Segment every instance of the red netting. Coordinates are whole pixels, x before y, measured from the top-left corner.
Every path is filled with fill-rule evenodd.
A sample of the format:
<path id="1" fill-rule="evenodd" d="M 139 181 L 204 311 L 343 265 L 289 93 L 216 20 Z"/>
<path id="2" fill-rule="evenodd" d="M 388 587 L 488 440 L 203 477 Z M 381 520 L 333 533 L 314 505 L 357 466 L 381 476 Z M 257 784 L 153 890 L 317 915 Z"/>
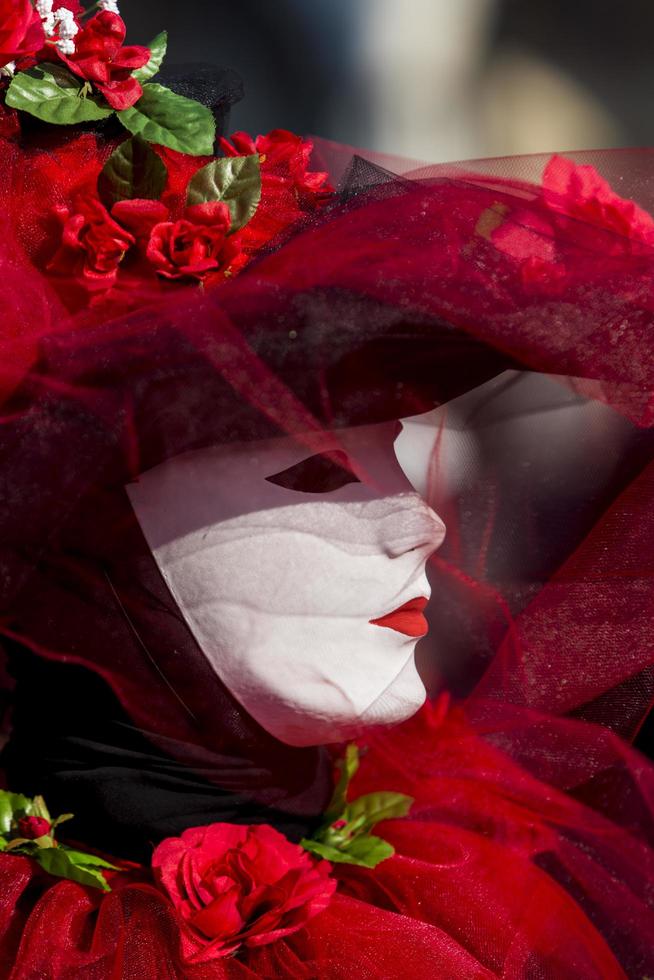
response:
<path id="1" fill-rule="evenodd" d="M 446 686 L 457 695 L 453 711 L 429 709 L 401 728 L 364 737 L 369 749 L 357 789 L 397 789 L 417 797 L 412 820 L 381 828 L 399 854 L 375 871 L 344 871 L 339 897 L 307 929 L 284 942 L 205 967 L 180 966 L 169 909 L 151 888 L 127 883 L 103 900 L 72 884 L 40 885 L 21 859 L 2 857 L 4 957 L 12 979 L 32 977 L 426 977 L 585 978 L 642 977 L 652 971 L 652 769 L 622 738 L 635 736 L 654 697 L 654 545 L 652 459 L 654 220 L 616 198 L 588 172 L 555 163 L 539 188 L 543 159 L 426 169 L 398 177 L 367 160 L 351 158 L 335 201 L 278 248 L 211 293 L 120 290 L 112 304 L 66 314 L 50 281 L 35 269 L 51 245 L 46 188 L 37 196 L 33 176 L 93 169 L 105 151 L 87 137 L 33 157 L 3 145 L 6 208 L 1 257 L 8 315 L 3 330 L 5 404 L 0 435 L 0 615 L 15 657 L 23 648 L 55 663 L 83 665 L 105 679 L 136 727 L 177 762 L 257 801 L 296 813 L 314 812 L 324 793 L 324 760 L 311 750 L 296 756 L 244 718 L 201 660 L 179 655 L 174 624 L 140 565 L 141 537 L 117 492 L 137 473 L 190 449 L 284 433 L 310 448 L 322 430 L 414 415 L 450 402 L 432 451 L 427 497 L 449 526 L 447 543 L 433 561 L 433 690 Z M 548 428 L 541 405 L 502 399 L 494 387 L 468 394 L 508 369 L 556 376 L 548 396 L 576 407 L 565 425 Z M 650 206 L 650 153 L 620 152 L 592 158 L 625 195 Z M 452 457 L 462 465 L 452 491 Z"/>

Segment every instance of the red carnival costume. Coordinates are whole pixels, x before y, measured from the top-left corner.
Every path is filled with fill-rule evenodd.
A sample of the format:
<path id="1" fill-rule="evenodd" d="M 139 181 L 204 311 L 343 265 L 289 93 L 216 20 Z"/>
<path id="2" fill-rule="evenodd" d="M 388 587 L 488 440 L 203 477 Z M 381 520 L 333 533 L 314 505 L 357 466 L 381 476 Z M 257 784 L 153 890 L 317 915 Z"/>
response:
<path id="1" fill-rule="evenodd" d="M 3 759 L 7 789 L 0 799 L 0 964 L 10 980 L 237 978 L 643 978 L 654 972 L 654 769 L 632 745 L 648 714 L 654 692 L 654 421 L 652 153 L 615 151 L 590 159 L 514 160 L 413 170 L 326 144 L 313 145 L 286 132 L 224 140 L 219 158 L 206 145 L 206 108 L 191 100 L 193 82 L 152 83 L 166 44 L 129 49 L 111 4 L 73 33 L 59 3 L 39 19 L 26 1 L 26 17 L 0 37 L 14 64 L 3 108 L 0 377 L 0 630 L 9 663 L 4 683 L 12 720 Z M 381 479 L 347 441 L 350 428 L 394 422 L 448 405 L 430 451 L 427 500 L 448 527 L 445 543 L 429 560 L 432 600 L 431 697 L 419 712 L 398 726 L 361 725 L 352 738 L 362 751 L 359 769 L 349 749 L 334 797 L 334 770 L 346 746 L 275 736 L 277 703 L 250 702 L 210 649 L 131 489 L 172 462 L 237 446 L 244 460 L 280 437 L 336 466 L 343 479 L 306 492 L 371 492 Z M 545 479 L 533 477 L 528 456 L 497 441 L 498 376 L 532 371 L 579 408 L 579 424 L 559 430 Z M 45 81 L 75 95 L 73 129 L 51 129 L 41 102 L 29 118 L 28 95 Z M 478 447 L 476 467 L 445 500 L 448 433 L 473 438 Z M 203 81 L 220 122 L 239 85 L 228 75 Z M 256 555 L 272 572 L 279 602 L 288 568 L 272 538 Z M 57 833 L 43 801 L 23 794 L 43 794 L 52 812 L 75 811 L 75 821 Z M 545 431 L 520 404 L 512 409 L 537 445 Z M 300 570 L 324 594 L 329 578 L 309 563 Z M 56 71 L 39 53 L 41 44 L 59 44 Z M 387 637 L 369 613 L 371 637 Z M 341 448 L 324 450 L 326 432 Z"/>

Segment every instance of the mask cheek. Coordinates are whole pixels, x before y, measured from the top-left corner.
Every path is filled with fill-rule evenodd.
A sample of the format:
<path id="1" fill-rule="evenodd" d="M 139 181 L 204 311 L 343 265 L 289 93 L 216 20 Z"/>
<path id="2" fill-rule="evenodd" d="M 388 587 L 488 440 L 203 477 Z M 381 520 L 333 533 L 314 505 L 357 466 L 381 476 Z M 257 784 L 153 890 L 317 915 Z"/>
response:
<path id="1" fill-rule="evenodd" d="M 394 631 L 369 624 L 370 612 L 380 605 L 380 595 L 397 594 L 399 584 L 416 572 L 398 559 L 390 563 L 386 555 L 379 553 L 356 557 L 356 576 L 353 558 L 307 534 L 298 535 L 289 530 L 275 536 L 275 549 L 262 548 L 261 536 L 231 524 L 230 530 L 239 532 L 235 539 L 215 533 L 191 536 L 169 545 L 157 555 L 162 573 L 188 625 L 216 674 L 249 714 L 275 738 L 292 745 L 315 745 L 343 741 L 361 728 L 363 718 L 373 724 L 389 724 L 412 715 L 424 699 L 424 690 L 413 665 L 414 641 Z M 321 576 L 307 575 L 306 569 L 321 569 Z"/>

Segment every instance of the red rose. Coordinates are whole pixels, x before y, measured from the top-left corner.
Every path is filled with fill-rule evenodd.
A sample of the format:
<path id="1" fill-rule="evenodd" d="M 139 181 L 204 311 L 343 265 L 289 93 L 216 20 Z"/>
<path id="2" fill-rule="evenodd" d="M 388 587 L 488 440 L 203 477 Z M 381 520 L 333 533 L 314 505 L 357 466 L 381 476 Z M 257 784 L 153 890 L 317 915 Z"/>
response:
<path id="1" fill-rule="evenodd" d="M 201 281 L 218 272 L 230 275 L 242 262 L 240 251 L 229 234 L 232 219 L 228 206 L 222 202 L 212 202 L 187 207 L 181 220 L 160 222 L 152 228 L 145 255 L 160 276 L 171 279 L 193 278 Z"/>
<path id="2" fill-rule="evenodd" d="M 618 258 L 635 254 L 649 255 L 654 244 L 654 218 L 632 201 L 620 197 L 592 166 L 577 164 L 561 156 L 553 156 L 544 171 L 541 197 L 531 207 L 514 209 L 493 231 L 491 239 L 498 250 L 513 257 L 521 263 L 522 280 L 526 287 L 555 292 L 565 287 L 569 274 L 566 262 L 567 252 L 572 246 L 578 256 L 576 267 L 577 275 L 586 276 L 591 273 L 597 254 Z M 582 263 L 585 254 L 588 263 Z"/>
<path id="3" fill-rule="evenodd" d="M 550 159 L 543 176 L 543 194 L 545 202 L 552 215 L 564 219 L 573 219 L 593 228 L 614 233 L 618 238 L 615 249 L 619 252 L 629 251 L 631 243 L 644 244 L 650 248 L 654 243 L 654 218 L 632 201 L 620 197 L 594 167 L 587 165 L 578 165 L 566 158 L 556 155 Z M 582 229 L 576 229 L 578 234 L 582 234 Z M 571 228 L 568 220 L 566 227 Z"/>
<path id="4" fill-rule="evenodd" d="M 51 824 L 47 819 L 40 817 L 31 816 L 22 818 L 18 822 L 18 829 L 21 836 L 26 839 L 33 840 L 44 836 L 50 833 L 51 829 Z"/>
<path id="5" fill-rule="evenodd" d="M 167 839 L 155 849 L 153 867 L 159 883 L 167 891 L 181 920 L 183 953 L 189 962 L 202 962 L 232 953 L 241 946 L 253 947 L 266 945 L 300 930 L 308 920 L 326 908 L 336 888 L 336 882 L 329 876 L 330 866 L 326 861 L 315 864 L 308 854 L 269 826 L 239 826 L 219 823 L 203 828 L 189 829 L 179 838 Z"/>
<path id="6" fill-rule="evenodd" d="M 114 285 L 118 268 L 126 253 L 135 242 L 134 237 L 117 223 L 98 199 L 90 195 L 77 197 L 72 211 L 67 208 L 56 208 L 55 212 L 63 222 L 62 238 L 60 248 L 48 266 L 50 271 L 73 278 L 88 291 L 106 291 Z"/>
<path id="7" fill-rule="evenodd" d="M 313 144 L 285 130 L 275 130 L 267 135 L 259 136 L 255 139 L 242 132 L 235 133 L 230 140 L 221 139 L 221 147 L 227 157 L 244 156 L 258 153 L 260 157 L 262 184 L 262 197 L 255 215 L 235 237 L 239 247 L 248 255 L 254 255 L 271 242 L 277 239 L 302 218 L 304 213 L 315 209 L 325 202 L 333 190 L 328 181 L 328 173 L 309 171 Z"/>
<path id="8" fill-rule="evenodd" d="M 103 11 L 95 16 L 80 30 L 75 39 L 75 53 L 69 57 L 59 52 L 60 57 L 75 74 L 91 82 L 102 93 L 109 104 L 116 110 L 123 110 L 132 106 L 142 96 L 142 86 L 131 74 L 148 62 L 151 54 L 148 48 L 141 46 L 122 46 L 126 33 L 126 27 L 121 17 L 109 11 Z"/>
<path id="9" fill-rule="evenodd" d="M 32 56 L 43 47 L 45 40 L 41 19 L 30 0 L 0 0 L 0 67 L 4 66 L 23 57 Z"/>
<path id="10" fill-rule="evenodd" d="M 232 135 L 231 142 L 223 138 L 220 144 L 226 156 L 242 156 L 259 153 L 262 175 L 264 183 L 275 183 L 290 186 L 303 205 L 314 206 L 322 201 L 332 190 L 326 172 L 313 172 L 309 170 L 310 161 L 313 150 L 313 143 L 285 130 L 278 129 L 252 139 L 247 133 L 239 132 Z"/>
<path id="11" fill-rule="evenodd" d="M 156 225 L 168 221 L 170 216 L 169 209 L 160 201 L 149 199 L 127 199 L 118 202 L 112 206 L 111 214 L 121 225 L 134 235 L 137 243 L 147 246 L 152 230 Z"/>

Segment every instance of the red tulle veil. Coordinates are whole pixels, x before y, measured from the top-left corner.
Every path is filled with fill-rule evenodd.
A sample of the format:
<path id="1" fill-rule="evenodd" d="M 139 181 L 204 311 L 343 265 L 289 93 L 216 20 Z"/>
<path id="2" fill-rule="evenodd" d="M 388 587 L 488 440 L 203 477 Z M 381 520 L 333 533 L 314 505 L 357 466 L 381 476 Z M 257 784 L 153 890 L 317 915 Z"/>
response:
<path id="1" fill-rule="evenodd" d="M 120 564 L 122 517 L 104 505 L 105 495 L 155 464 L 201 446 L 287 434 L 308 447 L 322 430 L 415 416 L 445 406 L 443 432 L 480 432 L 481 463 L 460 494 L 442 494 L 443 442 L 435 440 L 426 494 L 448 525 L 447 543 L 430 561 L 435 598 L 432 627 L 446 639 L 449 664 L 432 670 L 432 695 L 419 715 L 398 727 L 361 735 L 366 757 L 353 786 L 360 793 L 389 788 L 416 798 L 410 817 L 379 826 L 397 853 L 374 870 L 339 865 L 338 891 L 327 909 L 287 939 L 204 964 L 182 963 L 174 912 L 144 867 L 134 866 L 112 878 L 110 894 L 43 877 L 26 858 L 0 855 L 0 963 L 10 980 L 86 978 L 400 978 L 644 978 L 654 972 L 654 770 L 645 755 L 648 716 L 654 697 L 654 371 L 654 228 L 650 150 L 419 166 L 317 141 L 314 168 L 329 170 L 337 190 L 329 204 L 275 239 L 238 275 L 205 292 L 126 278 L 108 300 L 81 303 L 44 268 L 52 248 L 52 208 L 96 176 L 112 145 L 89 133 L 43 147 L 0 141 L 2 185 L 0 383 L 3 400 L 0 434 L 0 629 L 6 643 L 51 662 L 82 665 L 104 679 L 138 730 L 175 747 L 174 757 L 193 767 L 199 753 L 229 744 L 200 674 L 188 670 L 162 642 L 155 658 L 118 646 L 100 615 L 99 570 L 81 561 L 67 535 L 90 527 L 88 507 L 101 511 Z M 548 483 L 532 479 L 517 453 L 512 467 L 490 437 L 496 400 L 477 399 L 474 421 L 460 409 L 466 398 L 506 372 L 548 375 L 558 390 L 585 407 L 578 426 L 561 429 Z M 247 791 L 284 806 L 284 759 L 266 747 L 270 783 Z M 171 198 L 187 177 L 171 153 Z M 579 491 L 580 468 L 593 488 Z M 529 438 L 543 438 L 536 420 Z"/>

